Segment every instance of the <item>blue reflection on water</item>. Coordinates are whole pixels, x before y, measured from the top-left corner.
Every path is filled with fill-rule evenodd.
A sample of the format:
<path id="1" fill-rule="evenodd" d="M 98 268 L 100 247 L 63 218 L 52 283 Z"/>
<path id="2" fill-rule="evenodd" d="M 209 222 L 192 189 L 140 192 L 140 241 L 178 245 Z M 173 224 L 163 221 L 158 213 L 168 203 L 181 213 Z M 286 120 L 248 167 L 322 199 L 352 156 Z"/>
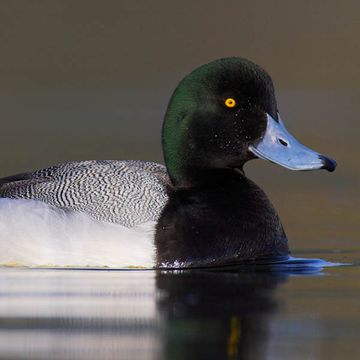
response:
<path id="1" fill-rule="evenodd" d="M 211 270 L 227 271 L 256 272 L 275 272 L 287 274 L 313 274 L 320 273 L 325 268 L 349 265 L 352 265 L 349 263 L 332 262 L 317 258 L 304 258 L 289 256 L 284 257 L 271 258 L 250 260 L 235 264 L 211 268 Z"/>

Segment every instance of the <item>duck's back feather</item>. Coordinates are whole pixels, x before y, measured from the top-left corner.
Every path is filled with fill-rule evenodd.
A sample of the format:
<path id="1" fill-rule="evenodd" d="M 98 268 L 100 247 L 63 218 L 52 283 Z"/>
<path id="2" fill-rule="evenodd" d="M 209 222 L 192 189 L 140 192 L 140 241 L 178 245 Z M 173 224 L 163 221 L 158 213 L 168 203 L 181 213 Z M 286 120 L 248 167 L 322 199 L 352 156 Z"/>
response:
<path id="1" fill-rule="evenodd" d="M 57 207 L 86 213 L 96 219 L 116 223 L 130 227 L 150 221 L 156 221 L 168 199 L 168 187 L 170 183 L 165 167 L 157 163 L 138 161 L 95 160 L 93 161 L 70 162 L 40 170 L 0 179 L 0 197 L 39 200 Z"/>

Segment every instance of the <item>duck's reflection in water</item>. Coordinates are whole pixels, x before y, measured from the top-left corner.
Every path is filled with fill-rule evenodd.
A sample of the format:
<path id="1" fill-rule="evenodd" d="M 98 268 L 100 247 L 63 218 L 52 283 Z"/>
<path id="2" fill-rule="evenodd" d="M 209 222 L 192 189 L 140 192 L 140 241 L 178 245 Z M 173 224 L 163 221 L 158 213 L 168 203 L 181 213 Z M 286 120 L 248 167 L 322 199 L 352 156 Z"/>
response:
<path id="1" fill-rule="evenodd" d="M 276 289 L 288 279 L 286 274 L 266 271 L 240 272 L 199 270 L 175 271 L 105 271 L 1 269 L 0 289 L 0 359 L 134 359 L 138 360 L 187 359 L 266 359 L 269 341 L 273 338 L 272 329 L 280 306 Z"/>
<path id="2" fill-rule="evenodd" d="M 274 294 L 274 290 L 288 278 L 286 274 L 259 272 L 248 273 L 199 271 L 168 272 L 164 271 L 158 273 L 156 279 L 156 287 L 164 295 L 159 298 L 157 306 L 164 320 L 164 358 L 169 359 L 261 359 L 266 358 L 267 344 L 270 335 L 271 319 L 272 314 L 276 312 L 280 305 Z"/>

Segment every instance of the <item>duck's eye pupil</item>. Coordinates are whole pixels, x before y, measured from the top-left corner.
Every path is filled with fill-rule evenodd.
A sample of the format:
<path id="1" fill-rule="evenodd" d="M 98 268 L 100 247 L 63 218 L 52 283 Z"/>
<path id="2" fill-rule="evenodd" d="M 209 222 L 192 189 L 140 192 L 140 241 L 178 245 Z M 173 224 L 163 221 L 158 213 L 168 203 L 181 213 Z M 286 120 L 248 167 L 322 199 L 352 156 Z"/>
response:
<path id="1" fill-rule="evenodd" d="M 236 106 L 236 101 L 232 98 L 227 98 L 225 101 L 225 105 L 230 108 L 232 108 Z"/>

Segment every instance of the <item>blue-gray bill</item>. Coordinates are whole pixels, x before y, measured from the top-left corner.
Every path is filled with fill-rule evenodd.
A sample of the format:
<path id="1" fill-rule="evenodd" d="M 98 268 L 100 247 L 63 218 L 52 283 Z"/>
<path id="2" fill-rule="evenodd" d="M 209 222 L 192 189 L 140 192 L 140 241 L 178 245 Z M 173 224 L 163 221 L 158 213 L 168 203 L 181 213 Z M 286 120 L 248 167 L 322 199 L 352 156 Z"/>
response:
<path id="1" fill-rule="evenodd" d="M 249 150 L 256 156 L 259 158 L 270 161 L 292 170 L 310 170 L 325 169 L 331 172 L 335 170 L 336 166 L 336 161 L 332 159 L 320 154 L 313 150 L 303 145 L 290 134 L 285 127 L 279 116 L 277 122 L 267 113 L 267 127 L 264 136 L 261 141 L 256 144 L 249 146 Z"/>

